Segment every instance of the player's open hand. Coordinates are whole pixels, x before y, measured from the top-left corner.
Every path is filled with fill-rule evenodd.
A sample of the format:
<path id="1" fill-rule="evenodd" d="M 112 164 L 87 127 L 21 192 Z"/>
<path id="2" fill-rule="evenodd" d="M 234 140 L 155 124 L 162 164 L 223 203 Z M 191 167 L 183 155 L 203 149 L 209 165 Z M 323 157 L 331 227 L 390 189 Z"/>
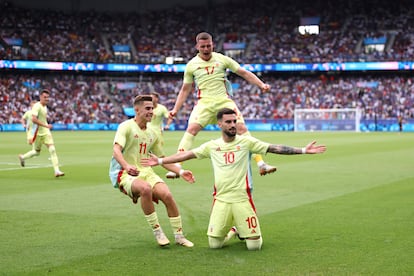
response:
<path id="1" fill-rule="evenodd" d="M 195 178 L 192 172 L 188 170 L 183 170 L 180 175 L 181 175 L 181 177 L 185 180 L 190 183 L 194 183 L 195 182 Z"/>
<path id="2" fill-rule="evenodd" d="M 326 146 L 324 145 L 316 145 L 316 141 L 312 141 L 312 142 L 308 144 L 305 148 L 305 153 L 308 154 L 313 154 L 322 153 L 326 151 Z"/>
<path id="3" fill-rule="evenodd" d="M 149 158 L 141 158 L 140 164 L 145 167 L 151 166 L 155 166 L 159 165 L 158 161 L 158 157 L 156 155 L 152 154 L 151 153 Z"/>

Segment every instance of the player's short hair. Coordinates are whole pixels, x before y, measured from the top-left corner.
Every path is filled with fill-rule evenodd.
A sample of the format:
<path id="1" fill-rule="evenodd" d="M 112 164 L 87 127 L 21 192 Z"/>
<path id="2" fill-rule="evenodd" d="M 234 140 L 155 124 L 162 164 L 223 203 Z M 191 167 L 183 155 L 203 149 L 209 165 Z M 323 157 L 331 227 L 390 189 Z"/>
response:
<path id="1" fill-rule="evenodd" d="M 228 115 L 233 114 L 237 115 L 237 113 L 232 109 L 228 108 L 224 108 L 220 110 L 219 110 L 217 114 L 217 120 L 220 121 L 223 117 L 223 115 Z"/>
<path id="2" fill-rule="evenodd" d="M 45 94 L 43 93 L 48 94 L 50 95 L 50 91 L 47 89 L 43 89 L 40 94 Z"/>
<path id="3" fill-rule="evenodd" d="M 201 40 L 212 40 L 212 35 L 206 32 L 199 32 L 201 33 L 197 34 L 196 39 L 196 43 L 198 43 L 200 39 Z"/>
<path id="4" fill-rule="evenodd" d="M 159 99 L 160 98 L 160 94 L 157 92 L 153 91 L 152 93 L 151 91 L 151 95 L 155 96 Z"/>
<path id="5" fill-rule="evenodd" d="M 139 95 L 134 98 L 133 105 L 136 106 L 134 105 L 139 105 L 143 102 L 148 101 L 152 102 L 153 100 L 151 95 Z"/>

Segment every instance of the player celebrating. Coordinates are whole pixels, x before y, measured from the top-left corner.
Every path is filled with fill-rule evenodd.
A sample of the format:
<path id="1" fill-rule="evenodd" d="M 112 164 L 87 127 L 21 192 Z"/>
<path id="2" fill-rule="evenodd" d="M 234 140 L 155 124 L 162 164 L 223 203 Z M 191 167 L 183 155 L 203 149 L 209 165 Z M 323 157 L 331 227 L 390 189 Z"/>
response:
<path id="1" fill-rule="evenodd" d="M 60 171 L 58 159 L 52 135 L 50 130 L 53 126 L 47 122 L 47 105 L 49 101 L 50 94 L 49 90 L 43 89 L 40 94 L 40 101 L 33 105 L 32 112 L 32 121 L 36 130 L 34 135 L 32 139 L 34 146 L 32 150 L 22 155 L 19 155 L 20 163 L 23 168 L 25 165 L 25 160 L 36 156 L 40 155 L 41 148 L 44 143 L 48 149 L 50 154 L 50 158 L 55 172 L 55 177 L 60 177 L 64 176 L 64 172 Z"/>
<path id="2" fill-rule="evenodd" d="M 29 145 L 33 145 L 33 141 L 34 133 L 35 130 L 33 126 L 32 115 L 32 109 L 34 105 L 37 101 L 31 101 L 30 105 L 30 109 L 25 112 L 21 119 L 21 123 L 24 129 L 25 127 L 26 131 L 26 134 L 27 142 Z"/>
<path id="3" fill-rule="evenodd" d="M 193 247 L 193 243 L 184 237 L 182 229 L 182 222 L 177 205 L 166 183 L 149 167 L 142 167 L 140 163 L 141 158 L 147 157 L 149 152 L 153 152 L 162 156 L 164 155 L 159 135 L 152 128 L 146 128 L 153 115 L 153 104 L 151 95 L 142 95 L 135 98 L 133 104 L 135 112 L 135 117 L 125 121 L 119 125 L 114 139 L 113 148 L 113 157 L 111 161 L 110 169 L 109 173 L 113 186 L 132 198 L 133 203 L 137 203 L 139 198 L 142 210 L 147 221 L 153 230 L 154 235 L 159 245 L 164 246 L 169 244 L 169 240 L 165 235 L 160 225 L 154 206 L 153 201 L 158 202 L 160 199 L 164 204 L 167 210 L 171 226 L 175 235 L 175 240 L 176 244 L 188 247 Z M 187 181 L 193 183 L 194 179 L 191 172 L 178 169 L 173 165 L 165 165 L 166 169 L 173 170 Z"/>
<path id="4" fill-rule="evenodd" d="M 322 145 L 316 145 L 313 141 L 303 148 L 299 148 L 282 145 L 275 145 L 264 142 L 250 136 L 242 136 L 236 135 L 237 115 L 233 109 L 224 108 L 217 113 L 218 126 L 222 129 L 222 137 L 205 143 L 189 151 L 181 152 L 171 156 L 162 158 L 153 155 L 148 159 L 144 159 L 142 164 L 151 166 L 174 163 L 196 158 L 200 159 L 210 158 L 213 166 L 214 176 L 214 199 L 207 233 L 210 248 L 219 248 L 223 247 L 228 229 L 235 225 L 241 238 L 246 239 L 246 245 L 249 250 L 260 250 L 262 245 L 261 231 L 250 189 L 252 180 L 250 166 L 250 153 L 262 154 L 269 153 L 290 155 L 295 154 L 313 154 L 325 152 L 326 147 Z"/>
<path id="5" fill-rule="evenodd" d="M 171 125 L 172 120 L 173 119 L 169 118 L 169 113 L 167 108 L 163 105 L 159 103 L 159 99 L 160 97 L 159 93 L 155 92 L 152 92 L 151 95 L 153 99 L 153 105 L 154 107 L 153 112 L 153 116 L 151 120 L 148 124 L 148 128 L 149 127 L 153 128 L 157 133 L 161 141 L 163 147 L 164 143 L 163 134 L 163 129 L 169 129 L 170 123 Z M 163 126 L 163 120 L 167 118 L 167 122 L 165 126 L 164 128 Z"/>
<path id="6" fill-rule="evenodd" d="M 255 74 L 242 68 L 236 61 L 229 57 L 213 51 L 213 44 L 212 37 L 209 33 L 201 32 L 196 37 L 196 47 L 199 53 L 187 63 L 184 75 L 183 84 L 179 93 L 174 107 L 170 113 L 170 117 L 174 117 L 180 109 L 190 93 L 193 89 L 193 85 L 196 84 L 198 102 L 194 107 L 190 115 L 187 129 L 180 142 L 178 148 L 178 152 L 190 150 L 194 140 L 199 131 L 209 124 L 215 124 L 217 111 L 223 108 L 229 108 L 236 111 L 237 121 L 237 133 L 240 135 L 250 135 L 246 127 L 241 113 L 233 100 L 229 97 L 231 86 L 230 82 L 226 79 L 226 70 L 229 69 L 233 72 L 242 77 L 250 83 L 254 84 L 264 92 L 270 91 L 270 85 L 262 82 Z M 261 175 L 275 172 L 276 168 L 265 163 L 260 155 L 255 155 L 254 158 L 257 163 Z M 169 172 L 166 177 L 171 178 L 178 177 L 175 173 Z"/>

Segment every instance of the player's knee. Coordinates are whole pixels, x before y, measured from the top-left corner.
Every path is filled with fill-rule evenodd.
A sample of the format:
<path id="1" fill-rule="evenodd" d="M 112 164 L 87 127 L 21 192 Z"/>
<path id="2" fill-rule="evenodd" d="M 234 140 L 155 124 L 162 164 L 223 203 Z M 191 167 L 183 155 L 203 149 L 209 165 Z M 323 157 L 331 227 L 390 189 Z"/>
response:
<path id="1" fill-rule="evenodd" d="M 165 204 L 168 205 L 174 203 L 174 199 L 172 194 L 167 185 L 163 182 L 159 182 L 157 183 L 156 183 L 152 190 L 152 193 Z"/>
<path id="2" fill-rule="evenodd" d="M 246 243 L 247 249 L 252 251 L 256 250 L 260 250 L 262 246 L 263 242 L 262 237 L 257 238 L 259 239 L 255 238 L 250 238 L 246 239 Z"/>
<path id="3" fill-rule="evenodd" d="M 152 188 L 147 182 L 137 179 L 133 181 L 132 187 L 132 191 L 134 195 L 138 195 L 144 198 L 148 197 L 152 197 Z"/>
<path id="4" fill-rule="evenodd" d="M 200 126 L 202 125 L 196 124 L 192 123 L 194 124 L 189 124 L 189 125 L 186 131 L 187 132 L 192 135 L 195 136 L 197 135 L 200 130 L 201 132 L 202 127 Z"/>
<path id="5" fill-rule="evenodd" d="M 174 199 L 172 193 L 169 191 L 167 191 L 165 192 L 160 195 L 159 196 L 162 202 L 164 202 L 166 204 L 170 204 L 174 202 Z"/>
<path id="6" fill-rule="evenodd" d="M 56 154 L 56 150 L 54 145 L 50 145 L 48 148 L 50 154 Z"/>
<path id="7" fill-rule="evenodd" d="M 212 249 L 218 249 L 223 247 L 224 243 L 224 238 L 210 237 L 209 235 L 208 239 L 209 243 L 209 247 Z"/>
<path id="8" fill-rule="evenodd" d="M 33 156 L 39 156 L 40 154 L 40 149 L 39 151 L 35 150 L 33 152 Z"/>

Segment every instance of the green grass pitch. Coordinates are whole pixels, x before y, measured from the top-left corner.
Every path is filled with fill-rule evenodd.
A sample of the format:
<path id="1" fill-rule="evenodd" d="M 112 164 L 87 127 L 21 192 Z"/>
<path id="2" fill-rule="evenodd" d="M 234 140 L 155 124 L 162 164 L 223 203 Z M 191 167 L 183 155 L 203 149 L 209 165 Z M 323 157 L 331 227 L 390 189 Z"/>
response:
<path id="1" fill-rule="evenodd" d="M 190 184 L 182 180 L 167 180 L 181 211 L 186 236 L 195 243 L 194 249 L 182 248 L 172 244 L 167 248 L 158 247 L 138 205 L 133 205 L 129 199 L 111 186 L 108 175 L 114 132 L 55 132 L 54 137 L 57 151 L 65 176 L 58 179 L 54 177 L 46 147 L 40 156 L 26 161 L 26 167 L 20 168 L 17 155 L 29 150 L 24 133 L 0 133 L 0 275 L 265 275 L 414 275 L 414 133 L 320 133 L 253 132 L 253 135 L 268 142 L 302 147 L 314 139 L 328 147 L 326 154 L 286 156 L 268 154 L 265 161 L 278 167 L 277 173 L 260 177 L 256 165 L 253 166 L 254 186 L 253 194 L 262 227 L 264 243 L 261 252 L 248 252 L 243 241 L 235 239 L 222 250 L 210 250 L 208 246 L 206 231 L 212 198 L 212 173 L 209 160 L 192 160 L 185 163 L 185 167 L 192 170 L 196 177 L 196 183 Z M 166 154 L 173 154 L 183 132 L 165 132 Z M 165 232 L 173 240 L 164 206 L 160 204 L 156 208 Z M 201 132 L 196 139 L 196 145 L 218 136 L 219 132 Z M 155 168 L 163 178 L 166 172 L 161 168 Z"/>

